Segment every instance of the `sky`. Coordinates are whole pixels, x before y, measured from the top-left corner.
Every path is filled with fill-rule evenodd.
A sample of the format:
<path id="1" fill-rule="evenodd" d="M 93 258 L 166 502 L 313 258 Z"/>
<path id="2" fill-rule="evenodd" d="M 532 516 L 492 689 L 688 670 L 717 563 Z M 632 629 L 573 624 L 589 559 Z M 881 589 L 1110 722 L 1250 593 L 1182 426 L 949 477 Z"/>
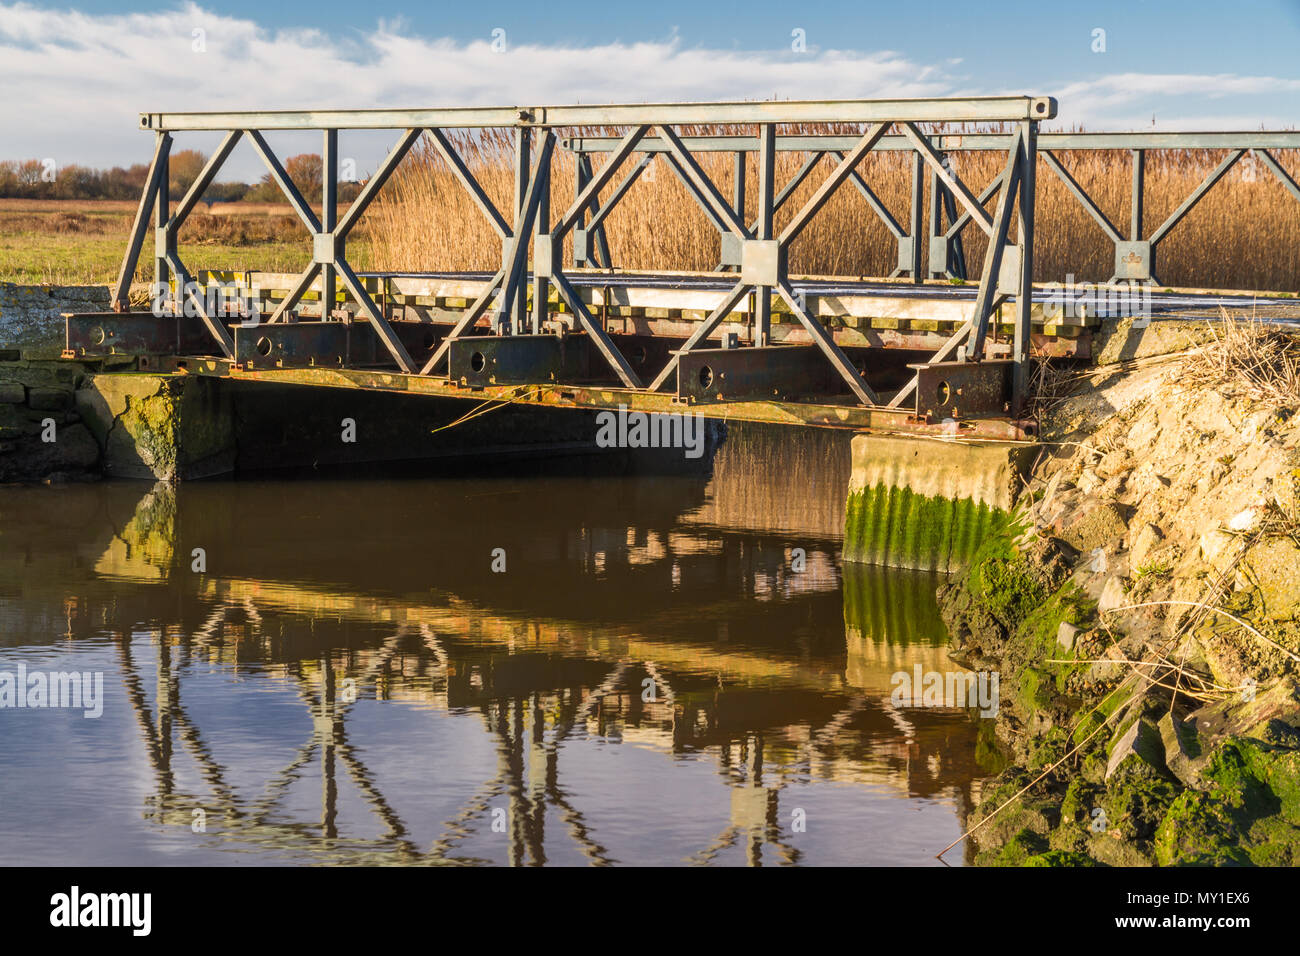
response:
<path id="1" fill-rule="evenodd" d="M 152 135 L 138 130 L 139 112 L 220 109 L 410 107 L 770 99 L 819 99 L 1012 94 L 1053 95 L 1060 101 L 1055 128 L 1100 130 L 1300 128 L 1300 0 L 1092 1 L 1086 4 L 1007 2 L 853 2 L 793 3 L 645 0 L 634 3 L 481 0 L 400 6 L 385 0 L 171 3 L 134 0 L 84 0 L 74 5 L 0 1 L 0 159 L 36 158 L 98 167 L 148 161 Z M 374 167 L 395 133 L 345 134 L 340 153 L 363 173 Z M 227 178 L 251 178 L 265 171 L 250 151 L 232 157 Z M 273 146 L 295 152 L 320 149 L 316 139 L 285 133 Z M 202 134 L 178 134 L 174 148 L 212 149 L 216 139 Z"/>

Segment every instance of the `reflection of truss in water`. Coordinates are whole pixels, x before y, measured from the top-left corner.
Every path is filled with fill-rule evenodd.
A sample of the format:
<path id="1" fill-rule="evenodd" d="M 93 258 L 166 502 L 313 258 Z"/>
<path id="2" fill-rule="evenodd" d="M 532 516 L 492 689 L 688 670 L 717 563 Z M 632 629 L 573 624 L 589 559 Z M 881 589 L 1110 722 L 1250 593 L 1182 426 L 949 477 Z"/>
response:
<path id="1" fill-rule="evenodd" d="M 504 823 L 511 865 L 546 863 L 546 814 L 551 807 L 579 852 L 597 866 L 615 862 L 586 817 L 559 782 L 559 744 L 590 720 L 602 720 L 606 704 L 637 706 L 662 718 L 671 746 L 694 737 L 701 729 L 719 745 L 720 775 L 732 792 L 731 819 L 711 844 L 686 858 L 689 863 L 708 864 L 727 849 L 743 846 L 747 863 L 761 864 L 765 846 L 772 845 L 779 863 L 799 863 L 800 854 L 783 833 L 777 797 L 791 775 L 805 780 L 832 760 L 836 736 L 866 709 L 893 709 L 860 695 L 807 736 L 798 759 L 765 767 L 764 758 L 772 743 L 762 731 L 746 731 L 737 738 L 707 733 L 718 717 L 706 707 L 681 705 L 672 681 L 653 661 L 617 660 L 600 683 L 586 683 L 590 689 L 550 690 L 488 696 L 474 704 L 496 746 L 497 770 L 441 828 L 426 850 L 418 845 L 349 738 L 345 719 L 362 689 L 373 688 L 377 696 L 404 644 L 415 644 L 434 677 L 446 682 L 457 673 L 457 662 L 435 629 L 424 623 L 401 623 L 380 647 L 365 652 L 361 668 L 339 667 L 330 652 L 320 658 L 318 672 L 295 659 L 283 671 L 312 717 L 314 731 L 254 802 L 238 795 L 181 702 L 181 674 L 195 647 L 219 647 L 232 610 L 260 637 L 263 615 L 250 597 L 217 605 L 203 626 L 181 641 L 178 666 L 168 639 L 158 640 L 156 715 L 151 708 L 126 633 L 117 642 L 127 694 L 139 723 L 157 785 L 150 816 L 162 823 L 188 826 L 199 806 L 223 840 L 255 848 L 260 845 L 303 854 L 321 863 L 490 863 L 458 848 L 487 822 Z M 380 837 L 360 838 L 341 834 L 338 771 L 340 766 L 384 828 Z M 320 766 L 321 808 L 317 822 L 286 821 L 281 803 L 291 787 L 314 761 Z M 177 791 L 172 750 L 176 739 L 195 763 L 211 794 L 206 800 Z M 908 720 L 895 712 L 887 715 L 913 750 L 915 738 Z M 653 703 L 644 703 L 639 692 L 653 684 Z M 471 687 L 478 669 L 469 667 Z"/>

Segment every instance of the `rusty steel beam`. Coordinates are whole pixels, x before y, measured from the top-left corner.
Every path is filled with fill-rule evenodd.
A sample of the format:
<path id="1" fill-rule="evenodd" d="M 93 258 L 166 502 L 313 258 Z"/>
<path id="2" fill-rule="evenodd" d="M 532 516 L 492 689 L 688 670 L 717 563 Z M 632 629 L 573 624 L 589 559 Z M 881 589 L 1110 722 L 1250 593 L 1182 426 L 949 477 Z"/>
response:
<path id="1" fill-rule="evenodd" d="M 228 361 L 207 357 L 170 359 L 172 366 L 182 366 L 186 374 L 313 387 L 349 388 L 421 396 L 464 399 L 478 403 L 488 400 L 545 407 L 596 410 L 617 410 L 621 405 L 631 411 L 666 413 L 683 412 L 683 404 L 674 395 L 605 385 L 593 386 L 541 383 L 521 391 L 517 385 L 491 385 L 469 388 L 447 379 L 377 370 L 327 368 L 323 367 L 245 370 Z M 979 418 L 947 425 L 939 418 L 920 418 L 913 410 L 861 405 L 847 399 L 838 402 L 724 401 L 690 406 L 705 418 L 898 434 L 918 434 L 957 440 L 1029 441 L 1037 432 L 1033 422 L 1003 418 Z"/>
<path id="2" fill-rule="evenodd" d="M 819 349 L 811 345 L 775 345 L 764 347 L 698 349 L 678 354 L 677 397 L 693 404 L 704 403 L 747 401 L 758 399 L 785 401 L 812 401 L 842 394 L 846 391 L 844 382 Z"/>
<path id="3" fill-rule="evenodd" d="M 202 355 L 211 351 L 212 339 L 204 323 L 197 317 L 170 315 L 156 316 L 151 313 L 70 313 L 64 314 L 66 338 L 64 358 L 88 358 L 129 355 Z"/>
<path id="4" fill-rule="evenodd" d="M 947 362 L 908 365 L 916 372 L 916 415 L 928 419 L 963 419 L 1007 415 L 1010 411 L 1014 364 L 1010 359 L 979 362 Z"/>
<path id="5" fill-rule="evenodd" d="M 451 380 L 470 387 L 543 383 L 581 383 L 592 379 L 591 341 L 584 333 L 566 335 L 470 336 L 452 340 L 449 358 Z M 613 383 L 613 377 L 607 373 L 603 377 Z"/>

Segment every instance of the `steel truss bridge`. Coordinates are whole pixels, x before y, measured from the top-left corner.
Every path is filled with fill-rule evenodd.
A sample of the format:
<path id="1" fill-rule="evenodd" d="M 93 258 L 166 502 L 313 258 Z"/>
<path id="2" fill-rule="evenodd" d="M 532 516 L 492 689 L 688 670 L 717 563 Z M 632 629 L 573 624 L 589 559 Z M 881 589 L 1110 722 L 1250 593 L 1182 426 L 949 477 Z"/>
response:
<path id="1" fill-rule="evenodd" d="M 1039 134 L 1038 125 L 1058 114 L 1051 97 L 1017 97 L 388 110 L 141 114 L 140 126 L 157 137 L 153 158 L 113 298 L 114 313 L 67 315 L 67 358 L 135 357 L 140 366 L 246 378 L 592 408 L 620 406 L 670 412 L 682 402 L 719 417 L 889 430 L 931 430 L 955 420 L 972 435 L 1022 437 L 1033 432 L 1025 404 L 1031 357 L 1087 356 L 1101 303 L 1069 316 L 1032 284 L 1035 180 L 1040 162 L 1060 179 L 1115 246 L 1113 285 L 1154 284 L 1157 248 L 1204 195 L 1249 153 L 1299 200 L 1300 187 L 1269 150 L 1300 148 L 1300 132 Z M 501 265 L 493 273 L 357 273 L 347 260 L 348 236 L 402 161 L 421 138 L 438 154 L 501 240 Z M 312 261 L 301 274 L 192 272 L 177 252 L 179 230 L 241 138 L 249 141 L 311 236 Z M 712 273 L 642 273 L 619 270 L 609 257 L 608 215 L 657 156 L 674 172 L 720 234 L 720 260 Z M 889 280 L 790 275 L 789 248 L 837 190 L 852 188 L 897 242 L 898 264 Z M 1152 150 L 1221 149 L 1229 151 L 1193 193 L 1153 231 L 1143 221 L 1145 156 Z M 1126 234 L 1111 222 L 1056 154 L 1079 149 L 1131 152 L 1133 212 Z M 454 142 L 456 135 L 491 128 L 512 130 L 514 196 L 510 209 L 499 210 Z M 340 130 L 400 130 L 397 142 L 345 212 L 337 213 Z M 319 217 L 288 175 L 264 133 L 313 130 L 322 135 L 323 184 Z M 866 156 L 879 151 L 907 151 L 912 161 L 911 209 L 906 225 L 899 223 L 857 169 Z M 174 206 L 168 192 L 168 159 L 175 133 L 222 130 L 226 135 L 193 184 Z M 1253 298 L 1151 292 L 1148 309 L 1158 317 L 1253 303 Z M 152 227 L 155 285 L 168 291 L 150 312 L 130 311 L 130 283 Z M 1002 156 L 1001 172 L 978 193 L 953 170 L 949 153 L 992 150 Z M 575 156 L 575 199 L 562 211 L 551 208 L 551 176 L 557 147 Z M 726 198 L 702 166 L 700 156 L 721 151 L 736 156 L 733 196 Z M 960 286 L 926 281 L 968 279 L 962 235 L 973 226 L 988 239 L 979 276 Z M 775 215 L 821 167 L 828 167 L 815 189 L 779 231 Z M 809 122 L 859 129 L 852 135 L 778 135 L 779 128 Z M 757 217 L 747 222 L 745 163 L 757 154 Z M 776 153 L 807 154 L 790 181 L 776 183 Z M 688 136 L 678 129 L 698 125 L 755 130 L 756 135 Z M 998 125 L 1004 133 L 950 134 L 930 131 L 948 124 Z M 236 289 L 237 308 L 208 295 L 218 286 Z M 565 131 L 596 129 L 619 135 L 564 136 Z M 258 309 L 256 323 L 239 318 L 250 305 Z"/>

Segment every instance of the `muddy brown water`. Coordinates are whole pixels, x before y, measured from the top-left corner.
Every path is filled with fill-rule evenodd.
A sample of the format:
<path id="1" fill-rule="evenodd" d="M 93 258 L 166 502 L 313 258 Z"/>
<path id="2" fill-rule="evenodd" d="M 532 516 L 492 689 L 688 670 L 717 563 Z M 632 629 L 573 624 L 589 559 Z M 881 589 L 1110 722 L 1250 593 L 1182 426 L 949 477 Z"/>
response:
<path id="1" fill-rule="evenodd" d="M 57 672 L 103 675 L 99 717 L 74 707 L 0 708 L 0 864 L 255 864 L 451 862 L 501 864 L 940 865 L 933 855 L 959 835 L 985 772 L 975 762 L 978 719 L 968 710 L 894 707 L 890 676 L 899 671 L 949 669 L 931 576 L 841 564 L 846 443 L 830 433 L 733 429 L 709 468 L 694 476 L 544 475 L 321 479 L 260 479 L 157 486 L 132 482 L 0 489 L 0 676 Z"/>

